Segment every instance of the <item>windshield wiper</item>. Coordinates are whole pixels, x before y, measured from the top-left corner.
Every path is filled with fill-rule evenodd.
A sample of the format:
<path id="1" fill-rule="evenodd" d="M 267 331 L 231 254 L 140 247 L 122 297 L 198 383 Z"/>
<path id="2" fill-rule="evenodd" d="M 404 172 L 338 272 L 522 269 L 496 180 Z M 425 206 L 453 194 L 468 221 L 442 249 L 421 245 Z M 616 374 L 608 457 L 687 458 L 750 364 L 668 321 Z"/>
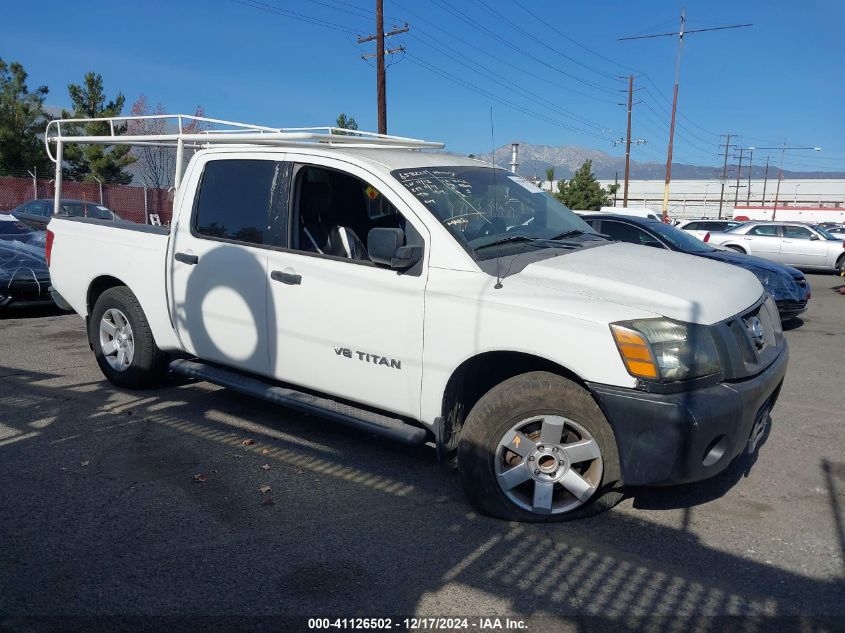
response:
<path id="1" fill-rule="evenodd" d="M 558 235 L 547 239 L 554 240 L 560 240 L 579 236 L 585 234 L 585 231 L 576 229 L 572 229 L 574 230 L 569 230 L 562 233 Z"/>
<path id="2" fill-rule="evenodd" d="M 528 242 L 526 245 L 537 246 L 543 248 L 560 248 L 569 249 L 576 248 L 582 244 L 574 243 L 566 243 L 558 240 L 536 237 L 530 237 L 522 235 L 509 235 L 479 246 L 474 247 L 475 251 L 494 246 L 499 246 L 510 243 Z"/>

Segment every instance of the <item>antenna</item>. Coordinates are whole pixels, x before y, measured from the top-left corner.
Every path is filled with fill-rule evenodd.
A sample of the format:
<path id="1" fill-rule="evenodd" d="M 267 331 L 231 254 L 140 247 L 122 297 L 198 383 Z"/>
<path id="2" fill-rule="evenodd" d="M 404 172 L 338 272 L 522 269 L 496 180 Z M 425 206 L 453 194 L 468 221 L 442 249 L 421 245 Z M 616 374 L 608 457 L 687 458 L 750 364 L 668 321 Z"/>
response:
<path id="1" fill-rule="evenodd" d="M 497 207 L 496 172 L 495 146 L 494 133 L 493 107 L 491 104 L 490 109 L 491 137 L 491 145 L 493 168 L 492 180 L 494 193 L 494 214 Z M 497 251 L 496 262 L 496 270 L 497 278 L 493 289 L 501 289 L 503 286 L 501 282 L 500 265 L 500 247 Z"/>

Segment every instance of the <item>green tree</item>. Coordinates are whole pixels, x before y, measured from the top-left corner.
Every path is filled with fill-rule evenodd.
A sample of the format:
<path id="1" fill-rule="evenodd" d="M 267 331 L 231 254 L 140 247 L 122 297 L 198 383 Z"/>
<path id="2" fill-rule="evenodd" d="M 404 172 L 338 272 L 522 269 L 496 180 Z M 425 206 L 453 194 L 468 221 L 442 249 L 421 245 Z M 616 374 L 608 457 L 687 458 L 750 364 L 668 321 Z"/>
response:
<path id="1" fill-rule="evenodd" d="M 50 169 L 50 163 L 40 136 L 43 133 L 46 115 L 42 106 L 49 89 L 45 86 L 41 86 L 30 92 L 27 86 L 27 74 L 21 64 L 17 62 L 7 63 L 0 57 L 0 175 L 34 169 L 39 173 L 47 174 Z"/>
<path id="2" fill-rule="evenodd" d="M 336 123 L 336 127 L 348 130 L 358 130 L 358 125 L 356 121 L 353 117 L 347 117 L 345 113 L 340 113 L 337 118 Z M 338 131 L 335 134 L 345 135 L 347 133 Z"/>
<path id="3" fill-rule="evenodd" d="M 112 182 L 122 184 L 130 184 L 133 175 L 123 169 L 135 161 L 130 146 L 116 146 L 68 144 L 64 150 L 64 158 L 67 164 L 67 174 L 69 178 L 77 180 Z M 119 92 L 113 101 L 106 102 L 103 85 L 102 75 L 90 71 L 85 76 L 83 85 L 71 84 L 67 88 L 74 108 L 73 114 L 62 111 L 63 118 L 99 118 L 120 116 L 126 98 Z M 94 122 L 62 129 L 65 134 L 110 135 L 110 128 L 107 122 L 98 123 Z M 115 125 L 115 134 L 123 134 L 126 130 L 126 125 Z"/>
<path id="4" fill-rule="evenodd" d="M 571 209 L 598 210 L 602 206 L 606 206 L 610 204 L 608 191 L 601 186 L 592 172 L 592 160 L 587 160 L 576 172 L 570 181 L 561 180 L 558 184 L 558 192 L 554 194 L 556 198 Z"/>
<path id="5" fill-rule="evenodd" d="M 550 184 L 550 191 L 554 190 L 553 189 L 553 185 L 555 173 L 555 169 L 554 166 L 551 166 L 546 169 L 545 173 L 546 177 Z"/>

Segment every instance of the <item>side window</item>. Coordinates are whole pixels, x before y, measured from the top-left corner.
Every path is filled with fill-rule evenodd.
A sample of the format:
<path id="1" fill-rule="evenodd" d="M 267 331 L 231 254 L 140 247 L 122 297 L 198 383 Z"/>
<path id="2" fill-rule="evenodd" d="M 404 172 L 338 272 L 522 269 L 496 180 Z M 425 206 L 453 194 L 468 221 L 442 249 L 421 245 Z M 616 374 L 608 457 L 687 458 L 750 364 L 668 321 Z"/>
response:
<path id="1" fill-rule="evenodd" d="M 45 203 L 39 201 L 35 201 L 25 206 L 22 210 L 25 213 L 34 215 L 45 216 L 47 215 Z"/>
<path id="2" fill-rule="evenodd" d="M 401 229 L 405 235 L 405 244 L 423 245 L 421 237 L 398 211 L 394 205 L 373 185 L 347 173 L 323 167 L 300 165 L 295 172 L 294 201 L 292 206 L 291 245 L 294 250 L 366 262 L 370 261 L 366 245 L 369 231 L 375 228 L 388 228 Z"/>
<path id="3" fill-rule="evenodd" d="M 702 223 L 696 222 L 692 222 L 682 226 L 683 230 L 704 230 L 702 225 L 704 224 Z"/>
<path id="4" fill-rule="evenodd" d="M 602 232 L 615 240 L 635 244 L 643 244 L 656 241 L 655 239 L 643 231 L 631 225 L 614 221 L 602 220 Z"/>
<path id="5" fill-rule="evenodd" d="M 759 225 L 751 228 L 748 232 L 749 235 L 763 236 L 774 237 L 778 237 L 779 235 L 777 226 L 769 225 Z"/>
<path id="6" fill-rule="evenodd" d="M 215 160 L 206 164 L 196 202 L 194 226 L 196 233 L 203 236 L 256 244 L 271 243 L 269 221 L 272 188 L 278 163 L 267 160 Z"/>
<path id="7" fill-rule="evenodd" d="M 811 231 L 804 227 L 796 226 L 783 226 L 783 237 L 786 238 L 791 239 L 810 240 L 812 235 Z"/>

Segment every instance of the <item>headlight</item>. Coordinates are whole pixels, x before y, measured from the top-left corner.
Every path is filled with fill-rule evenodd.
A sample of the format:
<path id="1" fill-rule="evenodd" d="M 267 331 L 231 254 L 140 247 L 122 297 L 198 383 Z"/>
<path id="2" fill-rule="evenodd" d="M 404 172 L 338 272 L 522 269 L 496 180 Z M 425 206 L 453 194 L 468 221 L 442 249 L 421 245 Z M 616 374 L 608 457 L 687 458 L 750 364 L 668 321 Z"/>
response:
<path id="1" fill-rule="evenodd" d="M 759 270 L 753 270 L 754 273 L 766 291 L 772 294 L 776 291 L 795 292 L 796 286 L 791 277 L 786 277 L 785 275 L 774 272 Z"/>
<path id="2" fill-rule="evenodd" d="M 621 322 L 610 325 L 618 349 L 629 373 L 638 378 L 662 382 L 676 382 L 717 373 L 721 368 L 714 340 L 707 326 L 685 323 L 663 318 Z"/>

